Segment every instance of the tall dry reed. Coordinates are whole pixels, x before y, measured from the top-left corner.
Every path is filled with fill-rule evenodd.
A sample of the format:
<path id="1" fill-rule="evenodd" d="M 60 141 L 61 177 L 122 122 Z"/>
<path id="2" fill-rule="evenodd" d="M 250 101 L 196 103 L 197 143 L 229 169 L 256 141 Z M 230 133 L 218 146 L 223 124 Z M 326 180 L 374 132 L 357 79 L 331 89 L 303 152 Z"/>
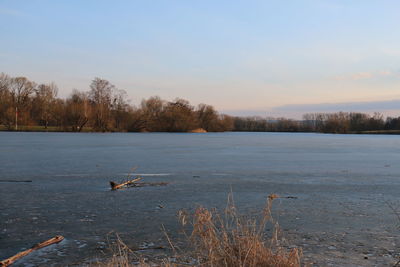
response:
<path id="1" fill-rule="evenodd" d="M 266 203 L 261 215 L 257 218 L 245 218 L 238 213 L 231 194 L 228 199 L 228 204 L 223 215 L 219 214 L 216 210 L 211 210 L 201 207 L 197 208 L 194 214 L 192 224 L 192 231 L 190 235 L 190 240 L 193 246 L 193 251 L 198 259 L 199 265 L 203 266 L 218 267 L 243 267 L 270 266 L 289 267 L 300 266 L 301 262 L 300 258 L 301 252 L 296 248 L 289 251 L 279 245 L 278 233 L 279 229 L 278 224 L 271 215 L 271 209 L 273 200 L 279 196 L 271 194 L 267 199 Z M 273 235 L 269 237 L 264 236 L 267 224 L 271 224 L 273 231 Z M 180 215 L 182 224 L 186 224 L 188 220 L 186 214 L 182 213 Z"/>
<path id="2" fill-rule="evenodd" d="M 232 195 L 229 195 L 227 207 L 222 215 L 215 210 L 210 210 L 201 206 L 195 210 L 194 214 L 190 216 L 187 212 L 181 211 L 178 215 L 183 226 L 190 229 L 186 241 L 190 248 L 183 251 L 178 250 L 171 244 L 175 254 L 173 263 L 167 258 L 157 265 L 166 267 L 179 266 L 188 266 L 187 259 L 192 258 L 192 266 L 217 267 L 297 267 L 301 266 L 301 251 L 296 248 L 288 250 L 280 245 L 278 235 L 279 227 L 277 222 L 273 218 L 271 214 L 272 201 L 279 196 L 273 195 L 268 196 L 266 203 L 260 215 L 255 218 L 250 218 L 239 215 L 233 200 Z M 113 266 L 128 267 L 136 265 L 145 266 L 150 266 L 142 260 L 133 265 L 130 260 L 130 251 L 120 239 L 118 249 L 110 261 L 103 265 L 109 267 Z M 267 237 L 265 234 L 268 224 L 273 230 L 272 236 Z M 186 259 L 184 263 L 180 264 L 180 259 Z"/>

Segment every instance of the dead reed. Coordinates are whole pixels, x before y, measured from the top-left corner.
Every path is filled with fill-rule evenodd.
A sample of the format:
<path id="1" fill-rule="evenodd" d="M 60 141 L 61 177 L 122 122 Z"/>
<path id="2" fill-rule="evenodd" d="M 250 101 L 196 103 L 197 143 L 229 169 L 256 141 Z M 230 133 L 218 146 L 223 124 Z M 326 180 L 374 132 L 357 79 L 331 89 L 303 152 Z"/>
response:
<path id="1" fill-rule="evenodd" d="M 185 231 L 187 237 L 186 244 L 189 244 L 189 249 L 182 251 L 173 246 L 168 236 L 167 236 L 175 254 L 173 263 L 168 258 L 159 263 L 150 265 L 141 259 L 136 259 L 136 263 L 132 263 L 132 251 L 119 239 L 118 248 L 109 262 L 102 266 L 110 267 L 113 266 L 126 267 L 135 266 L 161 266 L 165 267 L 180 266 L 229 267 L 296 267 L 301 266 L 301 251 L 296 248 L 289 250 L 283 247 L 279 243 L 278 234 L 279 228 L 278 224 L 271 215 L 271 209 L 273 200 L 279 196 L 271 194 L 267 199 L 265 206 L 259 216 L 255 218 L 249 218 L 240 215 L 237 210 L 231 194 L 228 198 L 228 203 L 223 214 L 203 207 L 198 207 L 192 216 L 184 211 L 179 212 L 180 221 L 185 228 L 189 229 L 189 234 Z M 273 234 L 269 237 L 265 236 L 266 228 L 269 224 L 273 229 Z M 188 258 L 193 260 L 188 264 Z"/>
<path id="2" fill-rule="evenodd" d="M 193 216 L 192 231 L 190 236 L 190 240 L 194 248 L 194 252 L 198 259 L 199 265 L 203 266 L 218 267 L 222 266 L 229 267 L 248 267 L 267 266 L 292 267 L 301 265 L 300 258 L 300 252 L 297 248 L 288 251 L 279 245 L 278 233 L 279 227 L 276 221 L 272 218 L 271 213 L 272 202 L 278 195 L 272 195 L 267 198 L 266 204 L 262 212 L 258 218 L 245 218 L 238 213 L 231 194 L 228 199 L 228 204 L 223 215 L 219 214 L 216 210 L 212 211 L 202 207 L 197 208 Z M 265 229 L 269 222 L 273 227 L 273 235 L 269 238 L 265 236 Z M 186 214 L 181 213 L 181 221 L 183 225 L 187 222 Z"/>

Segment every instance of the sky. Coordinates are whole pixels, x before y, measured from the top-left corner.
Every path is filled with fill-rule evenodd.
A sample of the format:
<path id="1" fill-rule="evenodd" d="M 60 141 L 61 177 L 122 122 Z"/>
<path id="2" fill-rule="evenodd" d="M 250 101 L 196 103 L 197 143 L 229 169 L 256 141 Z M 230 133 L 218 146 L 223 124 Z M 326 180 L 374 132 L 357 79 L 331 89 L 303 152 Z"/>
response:
<path id="1" fill-rule="evenodd" d="M 400 115 L 400 1 L 372 0 L 280 0 L 273 1 L 177 0 L 128 1 L 76 0 L 56 1 L 52 0 L 0 0 L 0 71 L 13 76 L 25 76 L 39 83 L 54 82 L 59 86 L 59 97 L 66 97 L 75 89 L 86 91 L 92 79 L 96 77 L 107 79 L 117 87 L 126 90 L 132 104 L 138 104 L 144 98 L 157 95 L 169 101 L 177 97 L 189 100 L 192 104 L 207 103 L 226 113 L 236 115 L 284 116 L 300 118 L 302 113 L 343 111 L 380 112 L 389 115 Z"/>

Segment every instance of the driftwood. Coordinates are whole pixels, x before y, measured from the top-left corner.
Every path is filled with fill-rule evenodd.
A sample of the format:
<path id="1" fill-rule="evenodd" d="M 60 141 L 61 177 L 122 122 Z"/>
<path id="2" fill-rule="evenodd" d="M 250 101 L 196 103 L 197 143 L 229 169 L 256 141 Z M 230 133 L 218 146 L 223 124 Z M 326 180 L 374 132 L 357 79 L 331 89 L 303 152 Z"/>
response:
<path id="1" fill-rule="evenodd" d="M 163 182 L 138 182 L 143 178 L 135 178 L 137 179 L 130 180 L 122 183 L 118 183 L 111 181 L 110 182 L 111 190 L 115 190 L 123 188 L 134 187 L 154 186 L 164 186 L 168 184 L 169 183 Z"/>
<path id="2" fill-rule="evenodd" d="M 272 194 L 267 197 L 271 200 L 280 198 L 281 199 L 298 199 L 298 197 L 294 196 L 280 196 L 276 194 Z"/>
<path id="3" fill-rule="evenodd" d="M 130 186 L 131 185 L 136 183 L 136 182 L 141 180 L 143 178 L 137 178 L 132 180 L 131 180 L 121 183 L 118 184 L 118 183 L 111 181 L 110 180 L 110 185 L 112 190 L 116 190 L 121 188 Z"/>
<path id="4" fill-rule="evenodd" d="M 34 251 L 48 246 L 54 244 L 61 242 L 64 238 L 64 237 L 59 235 L 52 238 L 43 242 L 39 243 L 35 245 L 31 248 L 27 250 L 20 252 L 17 254 L 11 257 L 0 262 L 0 267 L 4 267 L 8 266 L 12 264 L 19 259 L 29 254 Z"/>

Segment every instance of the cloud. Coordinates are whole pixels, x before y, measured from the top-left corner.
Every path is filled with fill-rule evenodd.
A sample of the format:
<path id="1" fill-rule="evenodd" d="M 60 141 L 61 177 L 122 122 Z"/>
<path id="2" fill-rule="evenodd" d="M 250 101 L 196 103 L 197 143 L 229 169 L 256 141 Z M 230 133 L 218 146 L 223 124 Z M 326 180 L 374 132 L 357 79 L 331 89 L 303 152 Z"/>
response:
<path id="1" fill-rule="evenodd" d="M 232 115 L 243 116 L 284 117 L 297 119 L 301 119 L 303 114 L 310 113 L 330 113 L 342 111 L 345 112 L 360 112 L 372 114 L 374 112 L 379 112 L 387 116 L 400 116 L 400 99 L 396 99 L 394 100 L 379 101 L 359 102 L 328 103 L 310 104 L 297 104 L 285 105 L 263 110 L 262 109 L 234 110 L 226 110 L 225 113 Z"/>
<path id="2" fill-rule="evenodd" d="M 381 76 L 392 76 L 395 74 L 393 72 L 389 71 L 380 71 L 378 74 Z"/>
<path id="3" fill-rule="evenodd" d="M 226 114 L 233 116 L 259 116 L 264 117 L 268 115 L 269 115 L 267 111 L 262 109 L 239 109 L 235 110 L 227 109 L 224 109 L 220 110 L 221 113 Z"/>
<path id="4" fill-rule="evenodd" d="M 340 75 L 333 78 L 336 80 L 341 80 L 339 81 L 349 80 L 354 81 L 363 80 L 374 79 L 393 77 L 400 77 L 399 72 L 395 72 L 386 70 L 380 70 L 382 71 L 365 72 L 361 72 L 350 74 Z"/>
<path id="5" fill-rule="evenodd" d="M 326 112 L 349 111 L 376 111 L 387 110 L 400 109 L 400 98 L 395 100 L 379 101 L 357 102 L 333 103 L 308 104 L 301 104 L 285 105 L 273 108 L 272 110 L 277 111 L 286 111 L 309 112 Z"/>
<path id="6" fill-rule="evenodd" d="M 361 72 L 359 73 L 354 74 L 349 77 L 353 80 L 358 80 L 371 78 L 375 75 L 373 73 L 365 72 Z"/>

